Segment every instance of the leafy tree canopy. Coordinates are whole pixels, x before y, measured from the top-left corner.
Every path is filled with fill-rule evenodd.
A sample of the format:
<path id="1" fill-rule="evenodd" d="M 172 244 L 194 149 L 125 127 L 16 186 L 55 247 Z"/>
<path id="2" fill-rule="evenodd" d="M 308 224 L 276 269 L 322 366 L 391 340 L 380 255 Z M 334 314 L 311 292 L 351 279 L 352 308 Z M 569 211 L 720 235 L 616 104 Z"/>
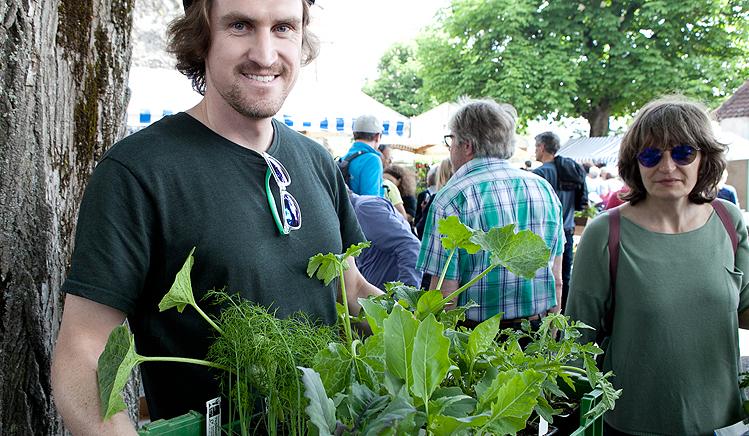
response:
<path id="1" fill-rule="evenodd" d="M 583 116 L 591 123 L 591 136 L 607 135 L 609 117 L 630 115 L 651 99 L 667 93 L 679 93 L 696 98 L 710 105 L 719 103 L 749 76 L 749 0 L 685 0 L 677 2 L 666 0 L 582 0 L 578 1 L 546 0 L 453 0 L 452 5 L 431 29 L 419 38 L 417 53 L 425 92 L 442 101 L 452 101 L 462 95 L 485 96 L 512 103 L 524 120 L 550 116 Z"/>
<path id="2" fill-rule="evenodd" d="M 394 110 L 406 116 L 412 116 L 417 115 L 429 109 L 437 103 L 423 91 L 423 82 L 419 74 L 421 67 L 415 57 L 416 49 L 413 45 L 398 43 L 388 49 L 381 59 L 378 65 L 378 78 L 372 82 L 368 82 L 363 89 L 365 93 Z"/>

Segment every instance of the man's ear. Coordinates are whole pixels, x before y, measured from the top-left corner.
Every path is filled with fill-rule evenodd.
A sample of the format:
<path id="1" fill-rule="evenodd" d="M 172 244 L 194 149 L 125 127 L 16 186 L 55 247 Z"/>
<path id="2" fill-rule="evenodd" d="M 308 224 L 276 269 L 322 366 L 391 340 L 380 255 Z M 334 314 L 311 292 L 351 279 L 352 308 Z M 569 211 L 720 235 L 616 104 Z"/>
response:
<path id="1" fill-rule="evenodd" d="M 467 141 L 465 144 L 466 150 L 466 154 L 469 158 L 469 160 L 473 159 L 475 155 L 474 147 L 473 147 L 472 143 Z"/>

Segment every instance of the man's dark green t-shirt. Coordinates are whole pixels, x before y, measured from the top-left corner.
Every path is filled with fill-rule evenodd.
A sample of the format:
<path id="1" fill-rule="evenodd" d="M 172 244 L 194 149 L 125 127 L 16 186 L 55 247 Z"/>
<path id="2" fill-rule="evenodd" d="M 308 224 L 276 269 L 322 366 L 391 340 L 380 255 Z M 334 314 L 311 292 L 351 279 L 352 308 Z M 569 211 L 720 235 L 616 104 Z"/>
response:
<path id="1" fill-rule="evenodd" d="M 191 276 L 196 300 L 200 303 L 207 290 L 223 289 L 273 309 L 280 318 L 301 310 L 324 323 L 335 323 L 336 289 L 306 275 L 307 260 L 316 253 L 342 252 L 345 247 L 364 240 L 346 191 L 345 183 L 328 152 L 323 147 L 273 120 L 274 138 L 267 152 L 287 167 L 292 183 L 286 189 L 299 201 L 302 227 L 282 237 L 270 212 L 265 189 L 266 162 L 260 154 L 227 140 L 184 112 L 164 119 L 114 145 L 98 165 L 89 182 L 81 206 L 72 263 L 63 291 L 110 306 L 126 313 L 140 354 L 147 356 L 170 356 L 204 358 L 215 332 L 192 308 L 159 312 L 158 305 L 193 247 L 195 260 Z M 217 375 L 202 367 L 176 363 L 145 363 L 141 368 L 152 419 L 173 417 L 191 410 L 205 410 L 205 402 L 218 395 Z M 200 307 L 215 316 L 219 309 L 205 300 Z M 278 187 L 271 177 L 271 188 L 278 203 Z"/>

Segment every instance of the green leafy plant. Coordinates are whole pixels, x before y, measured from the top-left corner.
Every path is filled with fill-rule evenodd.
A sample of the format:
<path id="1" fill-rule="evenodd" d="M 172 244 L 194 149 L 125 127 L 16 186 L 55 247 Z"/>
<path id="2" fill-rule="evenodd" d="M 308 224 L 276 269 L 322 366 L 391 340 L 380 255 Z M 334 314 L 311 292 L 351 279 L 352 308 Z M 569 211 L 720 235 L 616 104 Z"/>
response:
<path id="1" fill-rule="evenodd" d="M 448 251 L 448 262 L 459 249 L 473 254 L 482 249 L 491 252 L 488 269 L 445 297 L 440 290 L 447 266 L 440 276 L 438 289 L 425 291 L 398 283 L 388 284 L 386 295 L 359 300 L 372 335 L 350 342 L 361 346 L 344 347 L 333 343 L 317 355 L 311 368 L 304 368 L 303 379 L 310 404 L 306 412 L 320 434 L 377 434 L 385 430 L 397 434 L 410 434 L 425 430 L 433 434 L 513 434 L 525 428 L 531 416 L 541 416 L 550 422 L 559 411 L 551 405 L 555 399 L 568 400 L 559 383 L 575 391 L 574 377 L 586 376 L 591 388 L 601 388 L 603 400 L 588 414 L 595 415 L 612 408 L 620 393 L 609 382 L 610 374 L 602 374 L 595 366 L 594 357 L 602 352 L 595 344 L 579 345 L 580 330 L 590 327 L 557 314 L 546 315 L 537 332 L 526 321 L 520 331 L 500 330 L 500 315 L 487 319 L 471 331 L 456 326 L 472 303 L 453 310 L 445 310 L 446 304 L 499 265 L 521 276 L 532 279 L 539 268 L 548 264 L 550 253 L 543 240 L 529 231 L 515 232 L 512 225 L 484 232 L 467 227 L 452 216 L 439 222 L 443 245 Z M 318 268 L 328 272 L 317 277 L 330 279 L 331 271 L 343 272 L 332 266 L 334 254 L 311 259 L 310 275 Z M 351 323 L 351 316 L 342 317 L 346 331 L 345 323 Z M 583 368 L 571 365 L 573 361 L 583 362 Z M 562 332 L 562 340 L 555 340 L 554 333 Z M 530 342 L 524 350 L 520 345 L 521 340 Z"/>
<path id="2" fill-rule="evenodd" d="M 584 218 L 591 219 L 598 215 L 599 210 L 593 205 L 589 205 L 586 209 L 579 211 L 575 211 L 574 214 L 575 218 Z"/>
<path id="3" fill-rule="evenodd" d="M 114 329 L 98 362 L 98 378 L 102 417 L 107 419 L 126 408 L 121 393 L 133 368 L 140 363 L 160 361 L 203 365 L 221 370 L 217 375 L 230 398 L 229 415 L 238 417 L 237 428 L 242 435 L 253 434 L 259 429 L 251 427 L 262 424 L 267 434 L 304 434 L 307 420 L 304 409 L 307 402 L 297 366 L 309 366 L 318 352 L 339 337 L 335 326 L 317 326 L 300 313 L 285 319 L 277 318 L 265 308 L 222 292 L 210 291 L 207 296 L 223 306 L 219 319 L 213 320 L 196 304 L 190 279 L 190 272 L 194 262 L 193 249 L 176 277 L 172 287 L 159 304 L 160 311 L 176 308 L 180 313 L 188 306 L 192 307 L 218 332 L 205 360 L 175 357 L 144 357 L 135 352 L 133 335 L 123 326 Z M 256 419 L 258 399 L 266 406 L 261 419 Z"/>

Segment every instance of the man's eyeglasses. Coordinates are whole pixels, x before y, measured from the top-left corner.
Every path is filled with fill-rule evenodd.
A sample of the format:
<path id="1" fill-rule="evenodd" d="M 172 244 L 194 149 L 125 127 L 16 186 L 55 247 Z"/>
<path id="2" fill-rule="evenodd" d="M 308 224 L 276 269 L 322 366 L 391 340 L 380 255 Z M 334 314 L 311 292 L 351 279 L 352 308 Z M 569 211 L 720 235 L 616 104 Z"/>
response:
<path id="1" fill-rule="evenodd" d="M 281 235 L 288 235 L 291 230 L 298 230 L 301 226 L 301 211 L 296 200 L 286 189 L 291 183 L 291 179 L 289 174 L 285 167 L 276 159 L 267 153 L 263 152 L 262 155 L 268 166 L 265 179 L 265 185 L 267 198 L 274 220 Z M 270 180 L 272 174 L 279 188 L 281 203 L 283 210 L 283 218 L 279 215 L 275 199 L 270 187 Z"/>
<path id="2" fill-rule="evenodd" d="M 671 158 L 678 166 L 685 166 L 690 164 L 695 161 L 699 148 L 697 148 L 687 144 L 682 144 L 674 146 L 670 150 Z M 652 168 L 659 164 L 664 154 L 664 150 L 656 147 L 646 147 L 636 156 L 639 162 L 643 167 Z"/>
<path id="3" fill-rule="evenodd" d="M 444 141 L 444 143 L 449 149 L 454 141 L 455 135 L 449 134 L 448 135 L 444 135 L 443 139 Z"/>

